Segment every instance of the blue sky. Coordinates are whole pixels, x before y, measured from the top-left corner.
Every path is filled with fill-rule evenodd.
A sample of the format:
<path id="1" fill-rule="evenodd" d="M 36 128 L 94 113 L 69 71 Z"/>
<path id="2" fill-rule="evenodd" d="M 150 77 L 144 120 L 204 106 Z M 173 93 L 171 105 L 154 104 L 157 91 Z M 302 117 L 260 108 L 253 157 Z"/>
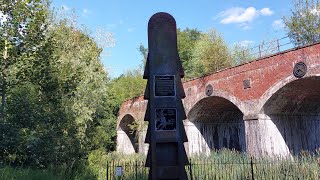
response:
<path id="1" fill-rule="evenodd" d="M 111 33 L 115 41 L 115 46 L 111 48 L 107 48 L 108 55 L 102 57 L 102 61 L 105 67 L 108 71 L 111 77 L 116 77 L 123 73 L 127 70 L 138 67 L 141 62 L 142 57 L 137 49 L 141 43 L 147 48 L 147 24 L 150 17 L 157 12 L 166 12 L 172 15 L 175 19 L 177 23 L 177 27 L 181 29 L 190 28 L 195 28 L 203 32 L 213 28 L 220 32 L 229 45 L 238 42 L 249 43 L 252 45 L 257 45 L 263 41 L 267 41 L 276 38 L 280 38 L 286 35 L 281 18 L 290 14 L 290 10 L 292 7 L 292 0 L 268 0 L 264 1 L 260 0 L 200 0 L 195 1 L 187 0 L 182 1 L 174 0 L 76 0 L 52 0 L 54 8 L 62 8 L 66 11 L 74 10 L 78 17 L 78 24 L 83 24 L 93 32 L 97 29 L 104 29 Z"/>

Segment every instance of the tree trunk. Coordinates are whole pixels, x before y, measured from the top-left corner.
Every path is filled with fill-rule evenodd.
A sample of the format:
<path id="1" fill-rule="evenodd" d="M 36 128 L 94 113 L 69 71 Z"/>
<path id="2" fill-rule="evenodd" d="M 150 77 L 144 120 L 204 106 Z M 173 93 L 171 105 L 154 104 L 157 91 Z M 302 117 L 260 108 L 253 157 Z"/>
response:
<path id="1" fill-rule="evenodd" d="M 5 108 L 6 88 L 6 72 L 5 72 L 8 67 L 8 62 L 7 64 L 8 56 L 8 52 L 7 45 L 8 43 L 6 39 L 5 41 L 5 49 L 3 55 L 3 68 L 1 73 L 2 77 L 1 94 L 1 99 L 2 97 L 1 102 L 0 117 L 4 117 Z"/>

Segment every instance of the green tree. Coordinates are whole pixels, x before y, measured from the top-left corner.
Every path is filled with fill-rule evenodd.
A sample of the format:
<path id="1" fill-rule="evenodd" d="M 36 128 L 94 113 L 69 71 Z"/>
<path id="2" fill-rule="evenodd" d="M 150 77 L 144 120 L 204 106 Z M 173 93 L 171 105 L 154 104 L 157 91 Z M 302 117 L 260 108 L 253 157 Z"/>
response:
<path id="1" fill-rule="evenodd" d="M 182 65 L 184 69 L 186 78 L 188 79 L 196 77 L 228 67 L 232 64 L 228 57 L 230 57 L 229 52 L 227 45 L 220 34 L 216 30 L 212 29 L 206 33 L 203 33 L 195 29 L 186 28 L 185 30 L 177 29 L 177 41 L 178 51 Z M 145 53 L 146 55 L 147 49 L 142 45 L 140 45 L 139 50 L 142 55 L 146 59 Z"/>
<path id="2" fill-rule="evenodd" d="M 191 63 L 192 57 L 192 53 L 194 49 L 196 42 L 200 39 L 201 33 L 201 32 L 196 29 L 192 29 L 188 28 L 182 30 L 178 28 L 177 31 L 177 43 L 179 56 L 182 63 L 182 65 L 184 69 L 186 78 L 188 79 L 193 77 L 192 75 L 192 71 L 193 71 Z M 145 64 L 147 59 L 148 53 L 148 49 L 142 44 L 141 43 L 138 49 L 141 54 L 143 58 L 142 62 L 143 62 L 141 67 L 144 67 Z M 140 68 L 143 69 L 145 68 Z"/>
<path id="3" fill-rule="evenodd" d="M 116 94 L 116 101 L 119 106 L 124 101 L 128 99 L 133 98 L 139 96 L 143 94 L 146 86 L 146 82 L 147 81 L 142 78 L 142 73 L 140 69 L 134 69 L 128 71 L 112 81 L 111 85 L 109 90 L 111 94 Z"/>
<path id="4" fill-rule="evenodd" d="M 232 64 L 229 58 L 230 58 L 229 53 L 228 47 L 226 43 L 222 37 L 216 30 L 212 29 L 206 33 L 201 35 L 200 39 L 196 42 L 195 47 L 192 53 L 192 77 L 197 77 L 206 74 L 214 72 L 231 66 Z"/>
<path id="5" fill-rule="evenodd" d="M 143 43 L 142 45 L 141 43 L 138 49 L 142 57 L 142 62 L 140 66 L 140 67 L 143 72 L 148 56 L 148 48 L 144 47 Z"/>
<path id="6" fill-rule="evenodd" d="M 230 49 L 230 57 L 232 61 L 232 66 L 233 66 L 239 65 L 253 60 L 257 57 L 254 56 L 254 52 L 252 52 L 253 47 L 252 49 L 249 44 L 246 44 L 238 42 L 238 43 L 233 44 Z"/>
<path id="7" fill-rule="evenodd" d="M 37 135 L 34 131 L 30 131 L 30 127 L 35 128 L 39 128 L 38 121 L 41 117 L 42 113 L 40 110 L 43 104 L 39 103 L 39 87 L 29 82 L 30 79 L 29 74 L 34 70 L 32 66 L 35 60 L 41 53 L 45 40 L 48 22 L 49 10 L 48 11 L 49 3 L 45 0 L 23 1 L 16 1 L 10 0 L 4 1 L 0 0 L 0 49 L 1 53 L 0 58 L 0 71 L 1 112 L 0 127 L 1 131 L 0 146 L 0 159 L 15 162 L 23 162 L 26 158 L 31 151 L 27 148 L 38 143 L 37 139 Z M 30 146 L 24 146 L 28 143 Z"/>
<path id="8" fill-rule="evenodd" d="M 23 1 L 7 0 L 0 0 L 0 47 L 1 55 L 0 60 L 1 82 L 1 116 L 4 117 L 7 89 L 14 85 L 19 80 L 17 77 L 23 78 L 24 72 L 31 68 L 28 65 L 33 56 L 39 52 L 39 49 L 42 45 L 45 35 L 47 25 L 48 9 L 48 1 L 44 0 Z"/>
<path id="9" fill-rule="evenodd" d="M 109 96 L 107 92 L 107 86 L 108 80 L 107 75 L 100 60 L 100 54 L 102 51 L 94 40 L 83 31 L 67 25 L 63 22 L 54 26 L 50 35 L 49 44 L 54 45 L 52 56 L 53 62 L 51 65 L 53 71 L 52 77 L 55 77 L 56 85 L 56 89 L 54 92 L 48 91 L 48 96 L 54 99 L 63 113 L 60 119 L 65 123 L 64 127 L 58 127 L 59 131 L 62 131 L 65 136 L 60 138 L 68 140 L 65 143 L 65 152 L 70 155 L 70 159 L 86 156 L 90 151 L 99 148 L 103 148 L 108 151 L 114 150 L 114 144 L 116 117 L 111 114 L 112 110 L 106 109 L 109 105 L 108 100 Z M 46 81 L 50 84 L 44 84 L 52 89 L 50 81 Z"/>
<path id="10" fill-rule="evenodd" d="M 187 28 L 183 30 L 178 29 L 177 32 L 177 40 L 178 50 L 181 62 L 185 72 L 185 75 L 187 79 L 192 78 L 193 71 L 192 64 L 192 54 L 194 50 L 196 42 L 200 39 L 201 35 L 201 32 L 196 29 L 191 29 Z"/>
<path id="11" fill-rule="evenodd" d="M 2 25 L 2 51 L 5 55 L 2 59 L 1 79 L 6 83 L 6 114 L 0 125 L 1 134 L 0 139 L 0 159 L 15 163 L 21 163 L 34 166 L 45 167 L 51 164 L 60 164 L 71 163 L 79 159 L 85 158 L 92 150 L 101 149 L 108 151 L 114 150 L 115 146 L 116 105 L 113 103 L 114 95 L 108 92 L 108 86 L 110 82 L 108 75 L 100 61 L 100 57 L 102 50 L 96 42 L 85 31 L 69 25 L 65 19 L 57 21 L 49 21 L 48 5 L 41 1 L 31 1 L 38 2 L 36 10 L 43 12 L 41 21 L 37 26 L 30 23 L 38 18 L 29 16 L 25 35 L 17 34 L 21 38 L 13 41 L 6 32 L 12 26 Z M 14 4 L 7 4 L 16 14 L 8 13 L 12 23 L 21 22 L 21 20 L 13 21 L 23 10 L 25 1 L 14 1 Z M 46 28 L 42 31 L 38 31 L 38 28 Z M 19 49 L 21 43 L 23 48 Z M 31 32 L 36 32 L 34 36 Z M 36 36 L 37 32 L 41 34 Z M 2 11 L 5 13 L 10 11 Z"/>
<path id="12" fill-rule="evenodd" d="M 297 46 L 303 45 L 314 42 L 320 40 L 320 5 L 319 0 L 293 0 L 294 8 L 295 9 L 291 9 L 291 14 L 292 15 L 283 17 L 283 20 L 288 32 L 287 33 L 293 43 Z"/>

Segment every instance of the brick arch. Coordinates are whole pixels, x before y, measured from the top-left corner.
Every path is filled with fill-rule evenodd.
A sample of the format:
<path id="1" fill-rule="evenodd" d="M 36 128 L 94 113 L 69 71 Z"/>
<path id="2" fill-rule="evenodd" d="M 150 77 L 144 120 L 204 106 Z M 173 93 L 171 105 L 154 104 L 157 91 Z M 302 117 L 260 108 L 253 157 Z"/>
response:
<path id="1" fill-rule="evenodd" d="M 118 141 L 117 147 L 118 151 L 119 151 L 126 154 L 138 153 L 139 151 L 139 142 L 137 138 L 138 136 L 137 131 L 131 132 L 130 126 L 129 128 L 128 125 L 134 123 L 132 122 L 136 122 L 136 119 L 130 114 L 125 114 L 119 121 L 117 127 L 117 143 Z"/>
<path id="2" fill-rule="evenodd" d="M 130 113 L 128 113 L 124 115 L 120 118 L 119 119 L 117 125 L 117 129 L 118 131 L 121 127 L 122 123 L 126 124 L 124 123 L 131 123 L 129 122 L 123 122 L 125 121 L 129 121 L 127 120 L 132 119 L 134 123 L 135 121 L 136 123 L 136 118 Z"/>
<path id="3" fill-rule="evenodd" d="M 192 97 L 187 97 L 186 100 L 190 102 L 191 101 L 191 104 L 188 104 L 187 108 L 186 106 L 186 114 L 188 115 L 190 111 L 191 110 L 192 110 L 195 105 L 202 100 L 207 98 L 210 97 L 218 97 L 223 98 L 229 101 L 233 104 L 244 114 L 245 112 L 245 108 L 242 102 L 232 94 L 226 91 L 216 89 L 215 88 L 210 96 L 207 96 L 204 91 L 203 93 L 196 95 L 198 96 Z M 192 102 L 190 99 L 192 98 Z"/>
<path id="4" fill-rule="evenodd" d="M 284 87 L 292 82 L 300 80 L 293 75 L 290 75 L 285 78 L 280 80 L 270 87 L 260 98 L 259 104 L 258 105 L 256 111 L 259 114 L 264 113 L 264 109 L 263 109 L 265 105 L 271 97 Z M 311 78 L 314 77 L 320 77 L 320 69 L 319 72 L 313 72 L 306 75 L 302 78 L 301 79 Z M 318 65 L 317 68 L 319 68 Z"/>
<path id="5" fill-rule="evenodd" d="M 243 111 L 239 108 L 243 108 L 240 101 L 231 94 L 221 90 L 215 90 L 209 97 L 204 92 L 199 96 L 197 97 L 189 110 L 187 114 L 189 125 L 187 133 L 189 140 L 190 138 L 189 147 L 189 153 L 194 154 L 200 154 L 202 153 L 209 154 L 210 151 L 216 150 L 224 148 L 233 149 L 239 151 L 246 151 L 245 134 L 245 128 L 243 118 Z"/>
<path id="6" fill-rule="evenodd" d="M 273 137 L 276 142 L 276 147 L 281 147 L 282 151 L 275 152 L 277 153 L 281 152 L 284 155 L 292 154 L 297 155 L 303 150 L 305 151 L 314 152 L 320 147 L 320 134 L 319 130 L 320 126 L 320 73 L 316 73 L 315 71 L 312 71 L 304 77 L 299 79 L 291 75 L 279 81 L 264 94 L 261 98 L 261 103 L 258 108 L 260 115 L 258 117 L 269 123 L 269 128 L 272 127 Z"/>

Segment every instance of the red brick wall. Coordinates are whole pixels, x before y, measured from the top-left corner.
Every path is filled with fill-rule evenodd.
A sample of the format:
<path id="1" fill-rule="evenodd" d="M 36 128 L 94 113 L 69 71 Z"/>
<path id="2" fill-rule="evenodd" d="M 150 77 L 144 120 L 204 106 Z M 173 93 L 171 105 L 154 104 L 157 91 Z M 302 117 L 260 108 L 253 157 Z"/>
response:
<path id="1" fill-rule="evenodd" d="M 245 115 L 248 108 L 240 107 L 243 103 L 252 102 L 253 106 L 258 106 L 261 97 L 265 95 L 267 98 L 266 92 L 280 82 L 287 78 L 291 78 L 291 80 L 296 80 L 293 76 L 293 67 L 298 62 L 305 62 L 308 68 L 307 76 L 320 76 L 320 43 L 296 49 L 292 49 L 270 56 L 253 61 L 252 62 L 235 67 L 223 70 L 219 72 L 206 76 L 185 82 L 183 85 L 187 96 L 184 100 L 184 104 L 187 112 L 200 100 L 205 97 L 205 88 L 208 83 L 213 86 L 213 91 L 222 95 L 238 106 Z M 125 114 L 130 114 L 137 120 L 143 119 L 146 106 L 142 96 L 125 101 L 122 105 L 121 105 L 118 118 L 120 121 Z M 251 88 L 244 89 L 242 81 L 247 79 L 251 79 Z"/>

